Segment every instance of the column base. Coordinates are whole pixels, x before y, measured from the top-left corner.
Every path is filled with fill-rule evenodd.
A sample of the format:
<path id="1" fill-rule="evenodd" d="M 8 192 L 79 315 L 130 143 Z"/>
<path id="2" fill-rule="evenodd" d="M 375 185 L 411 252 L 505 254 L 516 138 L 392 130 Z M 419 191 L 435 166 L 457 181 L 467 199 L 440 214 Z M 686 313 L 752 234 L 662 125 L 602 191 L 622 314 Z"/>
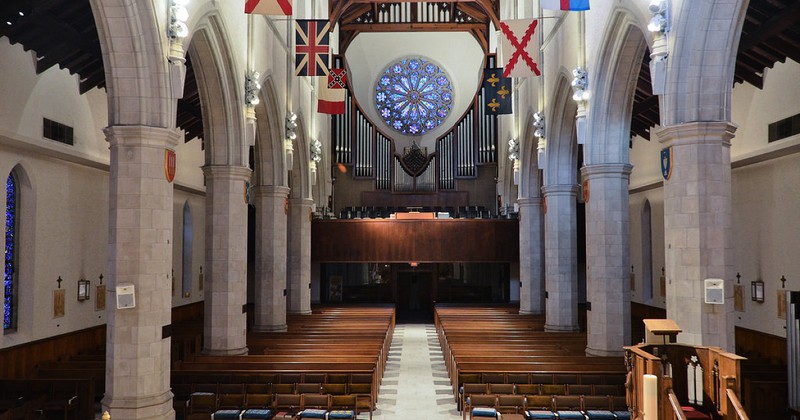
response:
<path id="1" fill-rule="evenodd" d="M 544 311 L 535 311 L 523 310 L 519 310 L 518 314 L 519 313 L 521 315 L 544 315 Z"/>
<path id="2" fill-rule="evenodd" d="M 280 325 L 264 325 L 262 326 L 258 325 L 254 325 L 251 330 L 254 332 L 286 332 L 288 328 L 287 324 Z"/>
<path id="3" fill-rule="evenodd" d="M 575 325 L 551 325 L 547 324 L 544 327 L 545 332 L 546 331 L 561 332 L 573 332 L 580 331 L 580 330 L 579 326 Z"/>
<path id="4" fill-rule="evenodd" d="M 287 311 L 287 315 L 288 314 L 309 315 L 313 313 L 312 312 L 311 310 L 304 310 L 296 311 L 291 310 Z"/>
<path id="5" fill-rule="evenodd" d="M 595 349 L 588 347 L 584 350 L 587 356 L 608 357 L 619 357 L 624 356 L 624 349 L 614 350 Z"/>
<path id="6" fill-rule="evenodd" d="M 152 420 L 175 419 L 175 414 L 172 404 L 173 395 L 171 391 L 170 391 L 155 397 L 133 398 L 119 398 L 111 396 L 105 396 L 102 401 L 102 409 L 112 414 L 114 420 Z"/>
<path id="7" fill-rule="evenodd" d="M 249 349 L 246 347 L 238 349 L 223 349 L 217 350 L 203 349 L 201 354 L 206 355 L 218 356 L 229 355 L 246 355 L 249 353 Z"/>

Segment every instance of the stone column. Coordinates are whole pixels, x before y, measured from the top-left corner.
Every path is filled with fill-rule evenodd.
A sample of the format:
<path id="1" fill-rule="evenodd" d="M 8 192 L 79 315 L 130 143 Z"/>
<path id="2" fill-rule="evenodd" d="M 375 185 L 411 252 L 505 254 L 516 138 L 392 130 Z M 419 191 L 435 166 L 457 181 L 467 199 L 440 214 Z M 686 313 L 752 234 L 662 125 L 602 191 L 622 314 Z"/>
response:
<path id="1" fill-rule="evenodd" d="M 255 316 L 253 330 L 262 332 L 277 331 L 286 331 L 286 297 L 283 292 L 287 289 L 287 202 L 290 188 L 282 186 L 257 186 L 253 188 L 256 211 L 256 227 L 255 306 L 254 310 Z"/>
<path id="2" fill-rule="evenodd" d="M 203 166 L 206 183 L 206 266 L 207 266 L 204 323 L 204 353 L 215 355 L 229 355 L 246 354 L 248 350 L 246 346 L 246 315 L 245 311 L 247 282 L 246 278 L 247 256 L 247 207 L 244 193 L 246 180 L 250 178 L 251 170 L 244 167 L 221 165 Z"/>
<path id="3" fill-rule="evenodd" d="M 544 314 L 545 310 L 544 301 L 544 260 L 542 206 L 542 198 L 519 198 L 517 202 L 519 206 L 520 218 L 519 222 L 520 242 L 520 314 Z"/>
<path id="4" fill-rule="evenodd" d="M 311 252 L 311 216 L 314 206 L 313 200 L 301 198 L 290 198 L 289 254 L 288 259 L 288 313 L 311 314 L 310 300 L 311 296 L 310 290 Z"/>
<path id="5" fill-rule="evenodd" d="M 655 134 L 665 148 L 671 148 L 671 177 L 664 182 L 665 219 L 665 251 L 667 287 L 667 317 L 676 321 L 683 331 L 678 338 L 680 342 L 697 345 L 718 346 L 728 351 L 734 351 L 734 343 L 731 230 L 732 216 L 730 143 L 737 126 L 725 121 L 711 122 L 694 122 L 664 127 Z M 704 281 L 707 277 L 725 279 L 725 305 L 704 304 Z"/>
<path id="6" fill-rule="evenodd" d="M 167 181 L 165 171 L 165 151 L 175 147 L 180 136 L 176 130 L 141 126 L 112 126 L 104 130 L 110 144 L 109 255 L 109 291 L 123 284 L 134 285 L 135 307 L 126 309 L 116 309 L 115 295 L 110 293 L 107 307 L 106 394 L 102 401 L 103 409 L 114 413 L 114 419 L 173 419 L 172 394 L 170 390 L 170 339 L 163 336 L 163 327 L 171 323 L 171 287 L 173 208 L 173 186 Z"/>
<path id="7" fill-rule="evenodd" d="M 545 252 L 546 316 L 545 331 L 575 331 L 579 330 L 577 307 L 577 239 L 576 216 L 576 196 L 579 186 L 572 184 L 544 185 L 543 190 L 545 201 Z"/>
<path id="8" fill-rule="evenodd" d="M 630 285 L 628 268 L 630 264 L 629 233 L 629 197 L 628 186 L 632 165 L 620 163 L 586 165 L 582 169 L 584 182 L 586 206 L 587 299 L 591 306 L 587 313 L 587 354 L 597 356 L 622 356 L 624 352 L 623 347 L 631 344 Z"/>

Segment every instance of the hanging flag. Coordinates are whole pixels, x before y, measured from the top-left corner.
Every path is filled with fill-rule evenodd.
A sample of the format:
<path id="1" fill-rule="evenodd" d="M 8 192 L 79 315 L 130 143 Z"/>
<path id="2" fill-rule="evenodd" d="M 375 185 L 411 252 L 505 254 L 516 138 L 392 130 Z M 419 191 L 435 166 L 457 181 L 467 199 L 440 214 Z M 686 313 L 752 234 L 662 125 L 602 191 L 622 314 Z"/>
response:
<path id="1" fill-rule="evenodd" d="M 590 9 L 589 0 L 540 0 L 540 4 L 543 9 L 557 10 L 568 11 L 584 11 Z"/>
<path id="2" fill-rule="evenodd" d="M 503 76 L 503 68 L 486 68 L 484 71 L 483 83 L 484 93 L 484 99 L 487 115 L 512 114 L 511 87 L 511 79 Z"/>
<path id="3" fill-rule="evenodd" d="M 501 44 L 502 57 L 505 61 L 504 66 L 504 77 L 525 77 L 538 76 L 541 74 L 537 64 L 533 59 L 539 57 L 539 37 L 535 34 L 538 23 L 538 20 L 532 19 L 522 19 L 520 20 L 509 20 L 500 22 L 500 28 L 502 33 Z"/>
<path id="4" fill-rule="evenodd" d="M 245 5 L 245 13 L 250 14 L 277 15 L 292 16 L 292 0 L 246 0 Z"/>
<path id="5" fill-rule="evenodd" d="M 318 112 L 328 114 L 345 114 L 345 102 L 347 73 L 345 69 L 330 69 L 330 74 L 327 76 L 320 76 L 318 87 Z"/>
<path id="6" fill-rule="evenodd" d="M 328 74 L 329 42 L 329 32 L 330 22 L 327 20 L 301 20 L 297 19 L 295 24 L 296 28 L 296 63 L 295 74 L 298 76 L 320 76 Z"/>

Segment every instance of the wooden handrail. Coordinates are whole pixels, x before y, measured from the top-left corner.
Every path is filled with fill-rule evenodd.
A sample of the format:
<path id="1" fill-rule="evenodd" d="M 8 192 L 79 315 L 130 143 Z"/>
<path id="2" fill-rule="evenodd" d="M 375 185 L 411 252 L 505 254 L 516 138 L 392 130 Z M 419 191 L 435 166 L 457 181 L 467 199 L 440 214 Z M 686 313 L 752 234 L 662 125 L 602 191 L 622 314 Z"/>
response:
<path id="1" fill-rule="evenodd" d="M 687 420 L 685 415 L 682 410 L 679 402 L 677 397 L 672 389 L 667 390 L 667 397 L 673 412 L 675 419 L 683 420 Z"/>
<path id="2" fill-rule="evenodd" d="M 726 392 L 728 404 L 728 418 L 732 420 L 750 420 L 746 413 L 739 400 L 734 390 L 729 388 Z"/>

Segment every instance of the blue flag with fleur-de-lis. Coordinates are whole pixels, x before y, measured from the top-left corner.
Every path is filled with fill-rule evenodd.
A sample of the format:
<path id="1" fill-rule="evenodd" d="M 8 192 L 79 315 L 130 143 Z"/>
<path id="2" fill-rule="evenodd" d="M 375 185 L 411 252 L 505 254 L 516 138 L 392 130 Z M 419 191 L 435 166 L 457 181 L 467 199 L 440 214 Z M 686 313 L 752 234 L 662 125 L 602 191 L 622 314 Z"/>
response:
<path id="1" fill-rule="evenodd" d="M 487 115 L 491 115 L 512 114 L 512 86 L 510 77 L 503 77 L 503 68 L 484 68 L 483 87 L 483 96 Z"/>

